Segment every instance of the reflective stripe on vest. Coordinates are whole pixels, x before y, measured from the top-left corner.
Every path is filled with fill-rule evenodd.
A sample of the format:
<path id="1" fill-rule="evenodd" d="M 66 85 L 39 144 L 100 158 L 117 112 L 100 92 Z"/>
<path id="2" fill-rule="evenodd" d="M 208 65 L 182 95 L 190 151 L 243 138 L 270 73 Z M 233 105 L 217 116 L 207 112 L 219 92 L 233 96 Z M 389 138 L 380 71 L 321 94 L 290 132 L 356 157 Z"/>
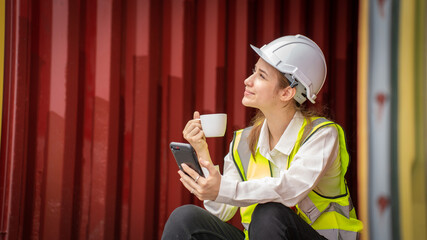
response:
<path id="1" fill-rule="evenodd" d="M 329 229 L 325 230 L 317 230 L 317 232 L 323 236 L 328 239 L 359 239 L 359 234 L 358 232 L 348 231 L 337 229 Z"/>
<path id="2" fill-rule="evenodd" d="M 321 234 L 330 239 L 356 239 L 357 233 L 363 228 L 362 224 L 356 217 L 355 210 L 352 204 L 346 183 L 344 177 L 348 167 L 349 159 L 346 147 L 344 132 L 340 126 L 330 121 L 323 118 L 312 118 L 308 124 L 305 119 L 299 132 L 295 145 L 288 158 L 288 168 L 299 149 L 307 140 L 321 128 L 329 125 L 337 128 L 339 139 L 339 153 L 337 157 L 340 157 L 341 163 L 341 191 L 342 195 L 330 197 L 323 196 L 313 190 L 296 207 L 299 215 L 308 223 Z M 236 166 L 239 170 L 241 177 L 243 181 L 264 177 L 271 176 L 270 161 L 261 155 L 257 149 L 255 160 L 251 154 L 248 143 L 247 138 L 251 130 L 251 127 L 235 132 L 233 143 L 233 151 L 232 155 Z M 245 208 L 241 208 L 242 222 L 246 229 L 251 221 L 251 216 L 257 204 L 255 204 Z"/>

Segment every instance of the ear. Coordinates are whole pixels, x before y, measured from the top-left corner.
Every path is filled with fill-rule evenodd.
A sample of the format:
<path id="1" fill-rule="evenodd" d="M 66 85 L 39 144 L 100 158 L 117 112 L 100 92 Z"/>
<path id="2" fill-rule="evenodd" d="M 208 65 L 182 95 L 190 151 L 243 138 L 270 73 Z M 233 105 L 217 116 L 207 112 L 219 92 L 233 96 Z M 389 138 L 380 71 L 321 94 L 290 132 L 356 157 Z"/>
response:
<path id="1" fill-rule="evenodd" d="M 280 91 L 280 100 L 284 101 L 285 102 L 289 101 L 293 99 L 296 93 L 296 87 L 292 88 L 289 86 L 285 88 Z"/>

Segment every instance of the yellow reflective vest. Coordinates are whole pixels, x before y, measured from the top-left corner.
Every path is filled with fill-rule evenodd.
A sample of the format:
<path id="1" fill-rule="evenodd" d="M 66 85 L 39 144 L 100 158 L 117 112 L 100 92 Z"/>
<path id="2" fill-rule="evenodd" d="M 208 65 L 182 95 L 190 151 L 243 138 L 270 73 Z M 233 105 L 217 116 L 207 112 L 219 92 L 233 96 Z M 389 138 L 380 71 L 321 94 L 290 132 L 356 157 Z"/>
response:
<path id="1" fill-rule="evenodd" d="M 310 191 L 309 195 L 296 205 L 297 214 L 309 224 L 317 231 L 328 239 L 358 239 L 359 233 L 363 227 L 362 222 L 358 220 L 352 203 L 346 182 L 345 177 L 349 163 L 349 156 L 347 151 L 344 132 L 342 128 L 337 124 L 324 118 L 311 118 L 310 121 L 304 120 L 303 124 L 300 130 L 295 144 L 287 160 L 287 167 L 289 168 L 295 155 L 303 144 L 314 134 L 320 129 L 327 126 L 336 128 L 338 132 L 339 142 L 339 152 L 337 157 L 341 159 L 341 180 L 342 182 L 341 195 L 335 196 L 323 196 L 314 190 Z M 270 161 L 259 153 L 258 149 L 255 158 L 251 154 L 247 140 L 251 127 L 234 132 L 232 148 L 232 156 L 235 164 L 239 171 L 242 181 L 244 181 L 272 176 L 271 170 Z M 247 226 L 251 223 L 251 216 L 257 204 L 240 208 L 242 223 Z M 246 239 L 248 239 L 248 232 L 245 230 Z"/>

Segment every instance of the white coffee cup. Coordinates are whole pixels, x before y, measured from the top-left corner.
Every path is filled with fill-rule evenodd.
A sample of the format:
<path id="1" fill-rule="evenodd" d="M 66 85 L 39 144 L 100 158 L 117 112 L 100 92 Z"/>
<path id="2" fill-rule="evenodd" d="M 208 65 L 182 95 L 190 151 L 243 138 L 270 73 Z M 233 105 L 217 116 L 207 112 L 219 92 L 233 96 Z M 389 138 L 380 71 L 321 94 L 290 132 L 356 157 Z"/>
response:
<path id="1" fill-rule="evenodd" d="M 200 115 L 200 117 L 202 128 L 206 137 L 220 137 L 224 136 L 226 130 L 227 118 L 227 114 L 221 113 L 217 113 L 219 114 L 208 114 Z"/>

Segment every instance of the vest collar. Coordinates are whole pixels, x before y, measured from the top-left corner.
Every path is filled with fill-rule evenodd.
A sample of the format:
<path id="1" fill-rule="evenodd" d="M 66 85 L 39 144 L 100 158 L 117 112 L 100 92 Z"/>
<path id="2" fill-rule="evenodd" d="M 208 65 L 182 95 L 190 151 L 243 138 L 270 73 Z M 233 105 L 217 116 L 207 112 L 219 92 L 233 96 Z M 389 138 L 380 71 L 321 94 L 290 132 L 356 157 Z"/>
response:
<path id="1" fill-rule="evenodd" d="M 304 118 L 301 112 L 297 111 L 294 115 L 291 121 L 288 126 L 285 130 L 276 146 L 273 148 L 286 155 L 290 154 L 294 146 L 298 136 L 298 133 L 303 124 Z M 267 122 L 265 119 L 260 132 L 260 136 L 258 141 L 257 148 L 261 154 L 266 157 L 270 151 L 269 143 L 269 139 Z"/>

